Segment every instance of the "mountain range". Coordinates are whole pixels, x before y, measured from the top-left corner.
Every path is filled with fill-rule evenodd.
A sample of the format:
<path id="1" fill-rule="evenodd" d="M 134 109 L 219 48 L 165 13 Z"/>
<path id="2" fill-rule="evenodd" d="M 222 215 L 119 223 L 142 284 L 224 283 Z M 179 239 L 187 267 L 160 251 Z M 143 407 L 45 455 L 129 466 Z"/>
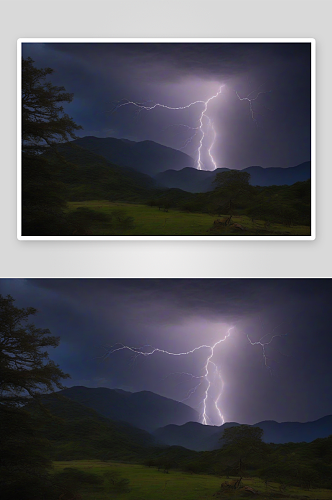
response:
<path id="1" fill-rule="evenodd" d="M 199 415 L 194 409 L 184 404 L 148 391 L 143 391 L 134 393 L 116 389 L 100 388 L 88 388 L 81 386 L 75 386 L 61 391 L 57 393 L 96 411 L 101 415 L 115 421 L 122 421 L 149 432 L 153 431 L 160 427 L 171 424 L 181 425 L 189 421 L 198 421 Z"/>
<path id="2" fill-rule="evenodd" d="M 131 141 L 125 139 L 109 138 L 99 138 L 90 136 L 73 140 L 70 144 L 75 144 L 96 154 L 102 156 L 107 160 L 112 163 L 122 167 L 131 167 L 138 171 L 153 177 L 159 173 L 171 168 L 174 170 L 179 170 L 188 167 L 193 167 L 195 163 L 193 158 L 182 152 L 148 140 L 139 142 Z"/>
<path id="3" fill-rule="evenodd" d="M 198 170 L 194 168 L 185 168 L 181 170 L 170 169 L 160 173 L 154 177 L 160 186 L 171 188 L 178 188 L 194 193 L 212 191 L 214 188 L 213 182 L 217 173 L 220 173 L 231 170 L 227 168 L 220 168 L 213 171 L 202 170 Z M 253 166 L 240 170 L 250 174 L 250 184 L 256 186 L 287 185 L 291 185 L 295 183 L 308 180 L 311 176 L 311 162 L 306 162 L 294 167 L 286 168 L 273 167 L 269 168 L 263 168 L 259 166 Z"/>
<path id="4" fill-rule="evenodd" d="M 220 438 L 225 428 L 241 425 L 236 422 L 228 422 L 221 426 L 212 426 L 200 424 L 198 412 L 184 404 L 148 391 L 142 391 L 134 393 L 117 389 L 99 388 L 88 388 L 81 386 L 75 386 L 56 393 L 66 400 L 70 400 L 89 411 L 94 411 L 103 419 L 110 420 L 117 425 L 122 425 L 121 432 L 123 432 L 123 424 L 132 429 L 136 428 L 138 432 L 148 431 L 149 438 L 146 442 L 157 443 L 164 446 L 178 446 L 197 451 L 213 450 L 220 447 Z M 262 421 L 253 425 L 264 429 L 263 440 L 268 443 L 309 442 L 332 435 L 332 414 L 311 422 L 290 422 Z"/>
<path id="5" fill-rule="evenodd" d="M 221 426 L 209 426 L 200 424 L 196 422 L 188 422 L 182 426 L 172 425 L 166 426 L 155 431 L 154 435 L 160 443 L 180 446 L 197 451 L 204 451 L 216 449 L 220 447 L 220 439 L 225 428 L 241 425 L 239 423 L 233 422 L 228 422 Z M 290 442 L 310 442 L 318 438 L 323 438 L 332 435 L 332 415 L 328 415 L 315 421 L 302 423 L 298 422 L 285 422 L 279 423 L 275 421 L 260 421 L 252 426 L 263 428 L 263 442 L 279 444 Z"/>
<path id="6" fill-rule="evenodd" d="M 90 166 L 94 163 L 101 164 L 116 171 L 117 176 L 121 175 L 121 170 L 128 180 L 132 179 L 145 187 L 154 187 L 156 181 L 160 188 L 175 188 L 194 193 L 199 192 L 206 192 L 214 189 L 213 182 L 216 174 L 231 169 L 225 168 L 220 168 L 213 171 L 205 170 L 198 170 L 194 167 L 195 161 L 192 157 L 180 151 L 149 140 L 138 142 L 108 137 L 103 139 L 92 136 L 87 136 L 73 140 L 67 144 L 77 147 L 77 151 L 85 151 L 88 158 Z M 258 166 L 250 166 L 241 170 L 250 173 L 250 184 L 262 186 L 279 185 L 289 185 L 310 179 L 311 175 L 311 161 L 287 168 L 275 167 L 265 168 Z M 96 168 L 95 177 L 91 171 L 89 177 L 91 182 L 97 182 L 101 174 Z M 79 166 L 83 162 L 78 154 Z M 145 174 L 145 178 L 139 177 L 139 173 Z M 67 147 L 66 154 L 71 155 Z M 105 167 L 102 173 L 105 177 Z"/>

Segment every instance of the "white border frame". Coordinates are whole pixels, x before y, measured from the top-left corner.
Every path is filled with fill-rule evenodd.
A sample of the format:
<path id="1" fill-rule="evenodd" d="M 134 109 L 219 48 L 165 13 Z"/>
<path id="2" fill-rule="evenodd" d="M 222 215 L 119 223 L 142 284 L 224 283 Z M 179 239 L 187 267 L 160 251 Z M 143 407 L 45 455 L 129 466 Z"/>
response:
<path id="1" fill-rule="evenodd" d="M 69 240 L 73 241 L 138 240 L 189 240 L 212 241 L 241 240 L 315 240 L 316 236 L 316 40 L 312 38 L 19 38 L 17 42 L 17 240 Z M 21 212 L 22 208 L 21 197 L 21 186 L 22 180 L 21 167 L 21 70 L 22 43 L 311 43 L 311 49 L 311 236 L 305 236 L 182 236 L 58 236 L 22 236 L 21 227 L 22 221 Z"/>

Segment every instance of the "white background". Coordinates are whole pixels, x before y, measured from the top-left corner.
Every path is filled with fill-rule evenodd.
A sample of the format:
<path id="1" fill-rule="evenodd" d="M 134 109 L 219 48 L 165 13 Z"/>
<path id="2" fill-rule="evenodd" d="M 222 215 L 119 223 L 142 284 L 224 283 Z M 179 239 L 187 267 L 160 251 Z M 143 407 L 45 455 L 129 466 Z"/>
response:
<path id="1" fill-rule="evenodd" d="M 1 57 L 1 127 L 0 206 L 1 240 L 0 277 L 227 277 L 332 277 L 332 222 L 331 218 L 332 182 L 332 31 L 331 26 L 332 0 L 265 0 L 261 1 L 247 0 L 176 0 L 121 0 L 95 1 L 63 0 L 23 1 L 10 0 L 2 2 Z M 315 38 L 317 45 L 317 168 L 317 220 L 315 241 L 57 241 L 17 241 L 16 233 L 16 40 L 24 37 L 99 37 L 103 38 L 118 37 L 254 37 L 278 37 Z"/>

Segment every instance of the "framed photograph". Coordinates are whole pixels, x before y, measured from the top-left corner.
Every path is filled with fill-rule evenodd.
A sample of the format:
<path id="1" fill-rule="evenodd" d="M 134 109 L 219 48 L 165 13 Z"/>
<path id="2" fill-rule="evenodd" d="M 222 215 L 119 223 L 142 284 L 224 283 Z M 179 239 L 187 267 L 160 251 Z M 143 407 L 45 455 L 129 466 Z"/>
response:
<path id="1" fill-rule="evenodd" d="M 332 279 L 64 279 L 60 278 L 22 279 L 0 279 L 1 425 L 2 499 L 23 499 L 43 499 L 201 500 L 259 498 L 274 500 L 331 499 L 331 454 L 332 436 L 331 361 L 332 337 L 330 332 L 332 289 Z"/>
<path id="2" fill-rule="evenodd" d="M 315 39 L 306 39 L 58 39 L 18 39 L 18 143 L 18 206 L 17 237 L 21 240 L 57 239 L 68 240 L 134 240 L 138 239 L 179 240 L 314 240 L 316 235 L 315 210 Z"/>

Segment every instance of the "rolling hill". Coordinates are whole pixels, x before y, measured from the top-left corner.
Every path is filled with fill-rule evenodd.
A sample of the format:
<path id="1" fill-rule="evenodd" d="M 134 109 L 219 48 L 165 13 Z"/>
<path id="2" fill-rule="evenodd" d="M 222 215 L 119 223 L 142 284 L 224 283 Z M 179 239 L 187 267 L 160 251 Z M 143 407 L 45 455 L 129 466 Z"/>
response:
<path id="1" fill-rule="evenodd" d="M 154 177 L 160 186 L 171 188 L 177 188 L 196 193 L 210 191 L 214 189 L 213 182 L 216 174 L 230 170 L 226 168 L 220 168 L 213 171 L 199 170 L 192 168 L 185 168 L 181 170 L 175 170 L 173 169 L 162 172 Z M 306 162 L 294 167 L 286 168 L 264 168 L 257 166 L 247 167 L 241 171 L 250 173 L 250 184 L 255 186 L 290 185 L 310 179 L 311 175 L 311 162 Z"/>
<path id="2" fill-rule="evenodd" d="M 221 426 L 206 426 L 195 422 L 189 422 L 181 426 L 175 425 L 169 425 L 163 428 L 158 429 L 153 433 L 160 443 L 171 445 L 182 446 L 195 451 L 204 451 L 216 449 L 220 447 L 220 438 L 225 428 L 241 424 L 228 422 Z M 263 440 L 268 443 L 273 443 L 280 444 L 290 442 L 311 442 L 318 438 L 324 438 L 332 435 L 332 414 L 315 421 L 302 423 L 296 422 L 286 422 L 280 423 L 273 421 L 264 421 L 254 424 L 254 426 L 262 428 L 264 432 L 263 436 Z"/>
<path id="3" fill-rule="evenodd" d="M 127 392 L 122 390 L 103 388 L 88 388 L 81 386 L 76 386 L 60 391 L 58 393 L 70 399 L 95 410 L 101 415 L 115 421 L 126 422 L 145 431 L 151 432 L 158 428 L 170 424 L 174 424 L 181 425 L 189 421 L 198 421 L 198 415 L 196 411 L 190 407 L 184 404 L 161 396 L 148 391 L 143 391 L 135 393 Z"/>
<path id="4" fill-rule="evenodd" d="M 42 402 L 52 417 L 46 418 L 44 414 L 38 426 L 42 436 L 50 441 L 52 458 L 59 460 L 71 460 L 83 458 L 91 458 L 122 460 L 133 460 L 144 456 L 146 448 L 155 446 L 156 442 L 153 436 L 144 430 L 136 428 L 124 422 L 115 422 L 99 414 L 94 410 L 63 396 L 53 395 L 48 395 L 42 397 Z M 26 410 L 38 417 L 41 411 L 39 405 L 34 402 L 26 405 Z"/>
<path id="5" fill-rule="evenodd" d="M 73 201 L 78 200 L 101 199 L 116 200 L 120 199 L 135 200 L 148 195 L 151 190 L 155 188 L 156 181 L 147 175 L 129 167 L 120 167 L 97 154 L 76 144 L 71 143 L 63 144 L 57 146 L 58 154 L 54 152 L 50 151 L 44 155 L 53 169 L 54 174 L 59 182 L 63 183 L 67 191 L 69 199 Z"/>
<path id="6" fill-rule="evenodd" d="M 108 161 L 122 167 L 130 167 L 140 172 L 153 176 L 168 169 L 179 170 L 188 167 L 193 167 L 195 162 L 193 158 L 180 151 L 176 150 L 148 140 L 139 142 L 113 138 L 99 138 L 90 136 L 73 140 L 70 144 L 75 144 L 96 154 L 103 157 Z"/>

